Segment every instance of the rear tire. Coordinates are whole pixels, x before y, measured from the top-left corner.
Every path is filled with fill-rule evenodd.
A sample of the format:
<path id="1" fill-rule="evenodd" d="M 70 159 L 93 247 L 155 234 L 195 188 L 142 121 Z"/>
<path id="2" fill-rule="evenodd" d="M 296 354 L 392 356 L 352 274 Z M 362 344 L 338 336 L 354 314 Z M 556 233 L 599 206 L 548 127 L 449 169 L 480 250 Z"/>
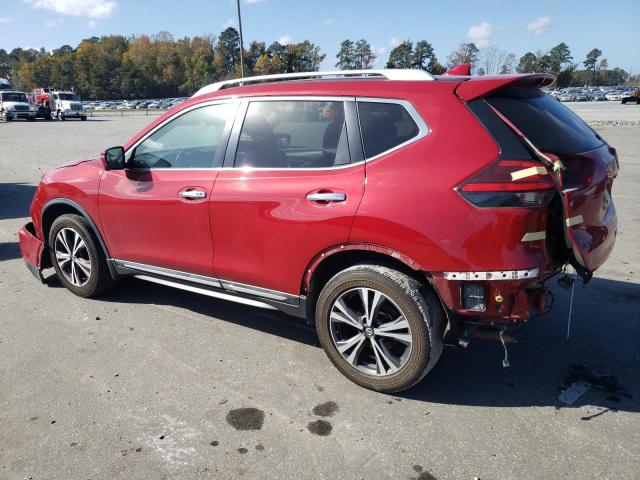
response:
<path id="1" fill-rule="evenodd" d="M 389 393 L 407 389 L 419 382 L 434 367 L 442 352 L 446 318 L 439 302 L 433 291 L 407 275 L 387 267 L 363 264 L 348 268 L 337 274 L 326 284 L 319 296 L 316 307 L 316 326 L 321 344 L 332 363 L 348 378 L 359 385 L 372 390 Z"/>
<path id="2" fill-rule="evenodd" d="M 85 218 L 76 214 L 66 214 L 56 218 L 51 227 L 48 240 L 51 262 L 61 283 L 74 294 L 83 297 L 92 297 L 96 296 L 112 287 L 115 283 L 110 274 L 104 253 L 89 224 Z"/>

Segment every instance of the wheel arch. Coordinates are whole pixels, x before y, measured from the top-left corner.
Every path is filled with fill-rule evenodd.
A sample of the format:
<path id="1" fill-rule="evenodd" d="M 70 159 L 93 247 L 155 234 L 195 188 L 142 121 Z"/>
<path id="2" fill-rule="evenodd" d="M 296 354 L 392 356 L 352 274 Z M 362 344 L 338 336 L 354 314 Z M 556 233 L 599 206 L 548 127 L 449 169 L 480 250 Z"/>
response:
<path id="1" fill-rule="evenodd" d="M 78 214 L 84 218 L 88 223 L 91 229 L 98 241 L 99 245 L 107 259 L 107 263 L 111 276 L 115 279 L 119 276 L 109 260 L 111 258 L 108 250 L 101 233 L 96 224 L 86 210 L 74 201 L 64 198 L 57 198 L 51 200 L 43 207 L 41 215 L 41 228 L 43 236 L 43 242 L 47 244 L 50 229 L 55 219 L 64 214 Z"/>
<path id="2" fill-rule="evenodd" d="M 301 293 L 306 296 L 307 319 L 314 319 L 316 302 L 320 292 L 329 279 L 339 272 L 353 265 L 364 263 L 369 263 L 386 266 L 402 272 L 415 279 L 427 287 L 432 289 L 441 302 L 439 293 L 435 287 L 429 279 L 429 273 L 422 268 L 419 264 L 409 257 L 393 249 L 379 245 L 363 243 L 337 245 L 329 248 L 318 254 L 307 266 L 301 285 Z"/>

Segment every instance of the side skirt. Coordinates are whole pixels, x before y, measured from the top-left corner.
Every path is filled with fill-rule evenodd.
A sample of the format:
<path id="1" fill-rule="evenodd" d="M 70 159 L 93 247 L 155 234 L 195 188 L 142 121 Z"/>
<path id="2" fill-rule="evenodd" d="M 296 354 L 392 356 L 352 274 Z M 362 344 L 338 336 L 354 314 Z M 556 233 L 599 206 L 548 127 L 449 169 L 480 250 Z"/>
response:
<path id="1" fill-rule="evenodd" d="M 277 310 L 299 318 L 306 318 L 306 296 L 296 296 L 286 293 L 211 277 L 134 262 L 116 259 L 109 259 L 109 263 L 111 263 L 119 275 L 132 276 L 150 282 L 221 299 L 256 307 Z"/>

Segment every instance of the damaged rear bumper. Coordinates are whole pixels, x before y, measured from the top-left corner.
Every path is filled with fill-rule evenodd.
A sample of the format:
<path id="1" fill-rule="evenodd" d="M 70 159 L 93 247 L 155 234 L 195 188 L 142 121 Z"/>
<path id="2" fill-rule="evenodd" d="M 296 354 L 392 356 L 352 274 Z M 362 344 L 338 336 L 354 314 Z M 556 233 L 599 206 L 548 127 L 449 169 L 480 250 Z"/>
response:
<path id="1" fill-rule="evenodd" d="M 543 284 L 545 279 L 556 272 L 541 272 L 535 269 L 493 272 L 444 272 L 433 276 L 432 280 L 445 306 L 460 319 L 475 322 L 502 323 L 527 320 L 533 316 L 546 313 L 550 310 L 552 302 L 552 294 Z M 473 296 L 473 305 L 469 304 L 468 296 Z"/>
<path id="2" fill-rule="evenodd" d="M 44 249 L 44 244 L 41 240 L 37 238 L 33 223 L 30 222 L 18 231 L 21 254 L 26 265 L 31 272 L 42 283 L 43 279 L 41 272 L 42 266 L 42 256 Z"/>

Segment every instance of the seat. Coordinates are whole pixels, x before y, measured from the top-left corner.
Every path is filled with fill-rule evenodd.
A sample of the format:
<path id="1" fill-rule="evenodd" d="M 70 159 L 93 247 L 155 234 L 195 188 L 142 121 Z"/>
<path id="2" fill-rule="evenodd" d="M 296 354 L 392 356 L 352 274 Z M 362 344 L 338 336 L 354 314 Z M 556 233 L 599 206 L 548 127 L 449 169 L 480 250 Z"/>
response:
<path id="1" fill-rule="evenodd" d="M 247 116 L 242 128 L 236 158 L 236 167 L 275 168 L 284 168 L 288 167 L 287 158 L 285 154 L 280 150 L 277 138 L 273 132 L 273 128 L 269 121 L 263 116 L 258 114 Z"/>

